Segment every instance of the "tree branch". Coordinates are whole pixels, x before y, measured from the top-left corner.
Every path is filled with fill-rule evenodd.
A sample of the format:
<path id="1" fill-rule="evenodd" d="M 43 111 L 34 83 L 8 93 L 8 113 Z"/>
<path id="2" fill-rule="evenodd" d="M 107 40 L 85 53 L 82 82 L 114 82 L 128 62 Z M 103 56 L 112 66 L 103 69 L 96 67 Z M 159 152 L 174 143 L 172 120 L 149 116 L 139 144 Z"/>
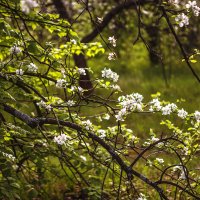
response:
<path id="1" fill-rule="evenodd" d="M 126 173 L 129 180 L 131 180 L 133 175 L 137 177 L 155 189 L 163 199 L 167 200 L 168 199 L 163 193 L 162 189 L 159 187 L 153 182 L 138 172 L 127 166 L 123 160 L 121 158 L 115 151 L 113 148 L 92 132 L 87 132 L 88 136 L 99 144 L 105 149 L 106 149 L 108 153 L 112 156 L 113 160 L 117 160 L 116 161 L 120 166 L 122 170 Z M 37 128 L 35 127 L 41 126 L 45 124 L 53 124 L 57 125 L 59 123 L 60 125 L 68 127 L 73 129 L 79 132 L 83 132 L 83 131 L 82 127 L 74 123 L 68 121 L 53 119 L 55 118 L 32 118 L 28 115 L 17 110 L 8 105 L 4 104 L 2 104 L 5 111 L 14 116 L 20 120 L 25 122 L 26 124 L 32 128 Z"/>
<path id="2" fill-rule="evenodd" d="M 60 17 L 69 21 L 70 23 L 71 19 L 67 11 L 66 11 L 64 3 L 63 4 L 62 0 L 52 0 L 54 5 L 55 6 L 57 10 L 60 15 Z"/>
<path id="3" fill-rule="evenodd" d="M 143 5 L 147 3 L 151 3 L 155 1 L 153 0 L 146 0 L 139 2 L 139 0 L 138 1 L 132 0 L 128 0 L 130 1 L 125 1 L 125 3 L 120 4 L 115 7 L 106 14 L 103 19 L 102 23 L 101 23 L 95 27 L 93 31 L 84 37 L 82 38 L 81 42 L 86 43 L 87 43 L 93 40 L 97 35 L 103 31 L 106 26 L 110 23 L 113 18 L 125 9 L 129 9 L 137 6 L 138 2 L 141 5 Z"/>
<path id="4" fill-rule="evenodd" d="M 164 16 L 171 31 L 178 45 L 185 60 L 187 64 L 187 65 L 191 71 L 192 73 L 199 83 L 200 83 L 200 78 L 195 71 L 191 65 L 188 59 L 188 57 L 183 46 L 176 33 L 170 21 L 166 11 L 164 7 L 162 6 L 161 5 L 161 9 L 163 13 L 163 17 Z"/>

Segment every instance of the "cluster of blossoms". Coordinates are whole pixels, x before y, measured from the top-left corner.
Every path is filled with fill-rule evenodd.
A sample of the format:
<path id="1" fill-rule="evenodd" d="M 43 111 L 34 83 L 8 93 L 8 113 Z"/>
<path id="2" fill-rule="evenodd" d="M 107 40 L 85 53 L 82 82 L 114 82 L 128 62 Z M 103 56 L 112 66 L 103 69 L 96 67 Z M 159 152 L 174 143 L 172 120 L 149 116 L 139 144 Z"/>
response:
<path id="1" fill-rule="evenodd" d="M 188 113 L 188 112 L 183 109 L 180 109 L 180 111 L 179 109 L 177 113 L 178 117 L 179 117 L 183 119 L 185 119 L 187 117 Z"/>
<path id="2" fill-rule="evenodd" d="M 178 26 L 183 27 L 189 25 L 189 17 L 183 13 L 182 13 L 178 15 L 177 16 L 175 19 L 175 21 L 180 25 Z"/>
<path id="3" fill-rule="evenodd" d="M 142 95 L 137 93 L 134 93 L 129 95 L 123 96 L 122 96 L 118 98 L 119 104 L 122 108 L 115 117 L 116 117 L 117 121 L 123 121 L 125 116 L 130 112 L 133 111 L 142 111 L 143 103 L 142 104 L 143 97 Z"/>
<path id="4" fill-rule="evenodd" d="M 16 71 L 16 75 L 21 76 L 23 76 L 24 72 L 23 69 L 17 69 Z"/>
<path id="5" fill-rule="evenodd" d="M 144 107 L 142 102 L 143 98 L 143 96 L 137 93 L 132 93 L 134 94 L 119 97 L 118 99 L 119 105 L 121 108 L 115 117 L 116 117 L 117 121 L 124 121 L 126 115 L 133 111 L 143 111 L 143 107 Z M 172 113 L 176 113 L 179 118 L 184 119 L 188 116 L 188 112 L 183 109 L 178 109 L 177 105 L 173 103 L 172 103 L 162 106 L 160 101 L 156 98 L 157 99 L 154 99 L 148 103 L 150 112 L 161 112 L 163 116 L 164 115 L 169 115 Z M 200 123 L 200 113 L 199 111 L 195 111 L 194 114 L 194 118 L 197 123 Z"/>
<path id="6" fill-rule="evenodd" d="M 186 14 L 182 13 L 178 15 L 177 16 L 175 19 L 176 23 L 177 22 L 181 28 L 182 27 L 189 25 L 189 18 Z M 196 1 L 189 1 L 185 6 L 185 7 L 188 11 L 189 13 L 189 9 L 191 9 L 195 16 L 199 16 L 200 12 L 200 7 L 198 7 Z"/>
<path id="7" fill-rule="evenodd" d="M 66 80 L 62 79 L 58 79 L 56 85 L 56 87 L 61 88 L 65 88 L 67 83 Z"/>
<path id="8" fill-rule="evenodd" d="M 59 145 L 61 145 L 65 144 L 67 140 L 69 137 L 67 135 L 63 134 L 62 134 L 58 136 L 55 136 L 53 140 L 53 141 Z"/>
<path id="9" fill-rule="evenodd" d="M 106 131 L 102 129 L 100 129 L 96 132 L 98 132 L 100 138 L 105 138 L 106 136 Z"/>
<path id="10" fill-rule="evenodd" d="M 113 47 L 116 47 L 116 41 L 117 41 L 114 36 L 110 37 L 109 36 L 108 40 Z"/>
<path id="11" fill-rule="evenodd" d="M 165 105 L 167 106 L 162 106 L 160 101 L 156 98 L 157 99 L 154 99 L 149 103 L 150 105 L 149 111 L 152 112 L 157 111 L 161 111 L 162 113 L 162 115 L 169 115 L 173 112 L 177 111 L 178 118 L 179 117 L 183 119 L 185 119 L 187 117 L 188 113 L 189 112 L 187 112 L 183 109 L 177 110 L 177 106 L 173 103 Z"/>
<path id="12" fill-rule="evenodd" d="M 119 77 L 119 75 L 115 72 L 114 72 L 110 69 L 106 69 L 105 67 L 103 71 L 102 69 L 102 77 L 105 78 L 111 79 L 113 82 L 117 82 Z"/>
<path id="13" fill-rule="evenodd" d="M 10 52 L 13 54 L 18 54 L 22 51 L 21 50 L 18 46 L 13 46 L 12 48 L 11 46 Z"/>
<path id="14" fill-rule="evenodd" d="M 162 107 L 161 104 L 161 102 L 156 98 L 157 99 L 153 99 L 150 103 L 151 107 L 150 105 L 149 111 L 153 112 L 154 111 L 160 111 Z"/>
<path id="15" fill-rule="evenodd" d="M 66 105 L 70 107 L 75 105 L 75 102 L 72 100 L 68 100 L 66 103 Z"/>
<path id="16" fill-rule="evenodd" d="M 200 124 L 200 112 L 199 111 L 195 111 L 194 116 L 194 117 L 198 124 L 199 122 Z"/>
<path id="17" fill-rule="evenodd" d="M 32 11 L 31 10 L 39 6 L 39 4 L 34 0 L 21 0 L 21 8 L 24 13 L 28 14 Z"/>
<path id="18" fill-rule="evenodd" d="M 78 71 L 80 75 L 86 75 L 86 70 L 83 68 L 79 68 Z"/>
<path id="19" fill-rule="evenodd" d="M 167 104 L 167 105 L 161 108 L 162 114 L 163 115 L 170 115 L 171 113 L 176 111 L 177 110 L 177 106 L 173 103 L 169 104 Z"/>
<path id="20" fill-rule="evenodd" d="M 191 9 L 195 16 L 199 16 L 200 12 L 200 7 L 198 7 L 196 1 L 190 1 L 186 4 L 186 8 L 189 9 Z"/>
<path id="21" fill-rule="evenodd" d="M 31 63 L 27 66 L 28 70 L 28 71 L 33 72 L 35 72 L 36 73 L 38 69 L 38 67 L 33 63 Z"/>
<path id="22" fill-rule="evenodd" d="M 8 158 L 13 161 L 15 160 L 15 157 L 11 154 L 7 154 L 9 153 L 2 152 L 3 156 L 7 157 Z"/>
<path id="23" fill-rule="evenodd" d="M 93 126 L 92 128 L 92 124 L 90 120 L 85 120 L 87 121 L 82 121 L 83 126 L 84 126 L 87 131 L 92 130 Z"/>
<path id="24" fill-rule="evenodd" d="M 47 104 L 42 100 L 41 101 L 37 103 L 37 105 L 49 111 L 53 110 L 52 109 L 51 105 Z"/>
<path id="25" fill-rule="evenodd" d="M 117 55 L 113 52 L 111 52 L 110 54 L 109 52 L 108 59 L 109 60 L 115 60 L 116 56 Z"/>

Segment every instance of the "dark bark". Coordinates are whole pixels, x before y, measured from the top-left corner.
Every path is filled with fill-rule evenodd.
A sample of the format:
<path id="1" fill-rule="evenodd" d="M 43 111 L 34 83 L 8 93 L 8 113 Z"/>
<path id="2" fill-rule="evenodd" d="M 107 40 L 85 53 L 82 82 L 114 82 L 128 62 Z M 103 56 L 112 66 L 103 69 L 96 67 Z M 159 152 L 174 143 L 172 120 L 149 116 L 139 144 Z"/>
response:
<path id="1" fill-rule="evenodd" d="M 86 75 L 80 75 L 79 82 L 80 87 L 82 87 L 84 89 L 88 90 L 88 92 L 85 92 L 85 95 L 89 95 L 92 91 L 93 87 L 92 83 L 90 79 L 90 76 L 88 70 L 86 70 Z M 79 55 L 74 54 L 73 58 L 74 56 L 74 59 L 75 65 L 80 68 L 87 68 L 87 65 L 85 57 L 83 54 L 79 54 Z"/>
<path id="2" fill-rule="evenodd" d="M 151 24 L 147 26 L 146 27 L 145 29 L 149 37 L 149 46 L 151 50 L 149 52 L 149 56 L 150 60 L 153 65 L 157 65 L 160 64 L 160 58 L 157 52 L 157 51 L 159 44 L 159 29 L 157 25 Z"/>

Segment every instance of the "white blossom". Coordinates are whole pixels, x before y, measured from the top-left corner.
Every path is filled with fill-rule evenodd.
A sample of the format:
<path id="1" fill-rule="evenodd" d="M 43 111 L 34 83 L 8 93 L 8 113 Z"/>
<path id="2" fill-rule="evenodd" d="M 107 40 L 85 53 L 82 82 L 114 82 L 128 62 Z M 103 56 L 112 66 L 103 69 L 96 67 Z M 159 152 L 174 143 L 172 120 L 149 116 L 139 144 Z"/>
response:
<path id="1" fill-rule="evenodd" d="M 124 116 L 128 115 L 127 114 L 127 113 L 126 109 L 123 109 L 119 111 L 117 115 L 115 115 L 117 121 L 124 121 Z"/>
<path id="2" fill-rule="evenodd" d="M 76 86 L 71 86 L 71 90 L 73 91 L 77 91 L 81 93 L 83 93 L 84 89 L 79 86 L 78 87 Z"/>
<path id="3" fill-rule="evenodd" d="M 21 8 L 24 13 L 28 14 L 32 11 L 31 10 L 39 6 L 39 4 L 34 0 L 21 0 Z"/>
<path id="4" fill-rule="evenodd" d="M 78 86 L 78 91 L 81 93 L 83 93 L 84 89 L 82 87 Z"/>
<path id="5" fill-rule="evenodd" d="M 112 89 L 117 91 L 121 91 L 121 90 L 120 86 L 116 84 L 117 85 L 110 85 L 110 86 Z"/>
<path id="6" fill-rule="evenodd" d="M 65 88 L 67 83 L 66 80 L 62 79 L 58 79 L 56 85 L 56 87 L 61 88 Z"/>
<path id="7" fill-rule="evenodd" d="M 174 173 L 175 171 L 180 170 L 181 172 L 180 177 L 179 175 L 179 179 L 185 180 L 186 178 L 186 176 L 183 166 L 177 166 L 173 167 L 173 169 Z"/>
<path id="8" fill-rule="evenodd" d="M 185 146 L 183 149 L 184 155 L 189 155 L 190 152 L 188 147 Z"/>
<path id="9" fill-rule="evenodd" d="M 22 51 L 21 50 L 18 46 L 13 46 L 12 48 L 11 46 L 10 52 L 13 54 L 18 54 Z"/>
<path id="10" fill-rule="evenodd" d="M 106 136 L 106 131 L 102 129 L 100 129 L 96 132 L 98 132 L 100 136 L 98 137 L 102 138 L 105 138 Z"/>
<path id="11" fill-rule="evenodd" d="M 37 72 L 38 68 L 34 63 L 31 63 L 27 66 L 29 71 L 32 72 Z"/>
<path id="12" fill-rule="evenodd" d="M 58 136 L 55 136 L 53 140 L 55 140 L 53 141 L 59 145 L 62 145 L 66 143 L 66 142 L 69 137 L 66 136 L 68 135 L 62 134 Z"/>
<path id="13" fill-rule="evenodd" d="M 143 97 L 142 95 L 137 93 L 134 93 L 129 95 L 123 96 L 121 96 L 118 98 L 119 104 L 122 108 L 115 117 L 116 117 L 117 121 L 123 121 L 125 117 L 129 112 L 134 111 L 142 111 L 143 104 L 142 103 Z"/>
<path id="14" fill-rule="evenodd" d="M 178 15 L 177 16 L 175 19 L 175 20 L 179 25 L 181 27 L 189 25 L 189 20 L 188 16 L 183 13 L 182 13 Z"/>
<path id="15" fill-rule="evenodd" d="M 86 75 L 86 70 L 83 68 L 79 68 L 78 71 L 80 75 Z"/>
<path id="16" fill-rule="evenodd" d="M 16 75 L 22 76 L 24 73 L 23 69 L 17 69 L 16 71 Z"/>
<path id="17" fill-rule="evenodd" d="M 90 120 L 85 120 L 87 121 L 82 121 L 83 126 L 84 124 L 85 129 L 89 131 L 90 130 L 92 129 L 92 124 Z"/>
<path id="18" fill-rule="evenodd" d="M 188 113 L 189 112 L 187 112 L 183 109 L 178 110 L 178 114 L 177 112 L 178 117 L 183 118 L 181 119 L 185 119 L 187 117 Z"/>
<path id="19" fill-rule="evenodd" d="M 3 156 L 7 157 L 8 158 L 13 161 L 16 159 L 12 154 L 7 154 L 9 153 L 2 152 Z"/>
<path id="20" fill-rule="evenodd" d="M 45 103 L 42 99 L 41 101 L 37 103 L 37 105 L 43 108 L 49 110 L 47 111 L 51 111 L 52 110 L 52 106 L 50 104 L 46 104 L 46 101 Z"/>
<path id="21" fill-rule="evenodd" d="M 162 107 L 161 104 L 161 102 L 156 98 L 157 99 L 153 99 L 150 103 L 151 106 L 150 107 L 149 111 L 153 112 L 154 111 L 160 111 Z"/>
<path id="22" fill-rule="evenodd" d="M 75 45 L 77 44 L 77 41 L 75 39 L 71 39 L 70 42 Z"/>
<path id="23" fill-rule="evenodd" d="M 195 111 L 194 116 L 195 120 L 198 122 L 200 122 L 200 112 L 199 111 Z"/>
<path id="24" fill-rule="evenodd" d="M 165 161 L 161 158 L 156 158 L 156 160 L 159 164 L 163 164 L 164 162 Z"/>
<path id="25" fill-rule="evenodd" d="M 162 106 L 161 112 L 162 110 L 162 115 L 169 115 L 177 109 L 177 106 L 173 103 L 171 104 L 169 104 L 163 107 Z"/>
<path id="26" fill-rule="evenodd" d="M 61 69 L 61 73 L 64 79 L 65 77 L 66 79 L 65 70 L 64 69 Z"/>
<path id="27" fill-rule="evenodd" d="M 159 138 L 156 138 L 154 135 L 151 139 L 152 142 L 156 142 L 159 141 Z"/>
<path id="28" fill-rule="evenodd" d="M 140 193 L 138 198 L 136 199 L 139 200 L 147 200 L 146 196 L 144 194 Z"/>
<path id="29" fill-rule="evenodd" d="M 116 47 L 116 41 L 117 41 L 114 36 L 110 37 L 109 36 L 108 41 L 113 45 L 111 46 Z"/>
<path id="30" fill-rule="evenodd" d="M 85 161 L 87 161 L 87 158 L 86 157 L 81 155 L 80 158 Z"/>
<path id="31" fill-rule="evenodd" d="M 111 70 L 112 69 L 107 69 L 105 67 L 103 71 L 102 69 L 102 77 L 105 78 L 111 79 L 113 82 L 117 82 L 119 77 L 119 75 Z"/>
<path id="32" fill-rule="evenodd" d="M 170 107 L 167 105 L 166 106 L 162 108 L 162 115 L 168 115 L 172 113 L 170 112 L 172 112 Z"/>
<path id="33" fill-rule="evenodd" d="M 176 104 L 172 103 L 167 105 L 171 108 L 172 112 L 174 112 L 177 108 Z"/>
<path id="34" fill-rule="evenodd" d="M 186 180 L 187 178 L 185 173 L 183 169 L 182 171 L 179 178 L 183 180 Z"/>
<path id="35" fill-rule="evenodd" d="M 98 23 L 102 23 L 103 22 L 103 18 L 99 17 L 97 17 L 97 21 Z"/>
<path id="36" fill-rule="evenodd" d="M 106 120 L 109 120 L 110 119 L 110 115 L 108 114 L 106 114 L 102 117 Z"/>
<path id="37" fill-rule="evenodd" d="M 109 60 L 115 60 L 116 56 L 117 55 L 113 52 L 111 52 L 110 54 L 109 52 L 108 59 Z"/>
<path id="38" fill-rule="evenodd" d="M 196 1 L 190 1 L 186 4 L 186 8 L 189 9 L 191 9 L 193 12 L 195 16 L 199 16 L 200 12 L 200 7 L 198 7 Z"/>
<path id="39" fill-rule="evenodd" d="M 66 102 L 67 106 L 71 106 L 70 107 L 75 105 L 75 102 L 73 100 L 69 100 Z"/>

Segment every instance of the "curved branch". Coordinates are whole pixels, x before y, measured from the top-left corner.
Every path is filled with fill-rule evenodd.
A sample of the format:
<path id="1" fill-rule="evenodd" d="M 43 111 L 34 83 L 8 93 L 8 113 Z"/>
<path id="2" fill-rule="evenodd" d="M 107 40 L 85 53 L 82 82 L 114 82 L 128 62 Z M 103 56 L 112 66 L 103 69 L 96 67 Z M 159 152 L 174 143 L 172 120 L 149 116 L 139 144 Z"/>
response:
<path id="1" fill-rule="evenodd" d="M 155 1 L 153 0 L 146 0 L 139 2 L 139 0 L 138 1 L 132 0 L 128 0 L 130 1 L 125 1 L 125 3 L 120 4 L 115 7 L 106 14 L 103 19 L 102 23 L 95 27 L 93 31 L 84 37 L 82 38 L 81 42 L 86 43 L 87 43 L 93 40 L 97 35 L 103 31 L 105 27 L 107 27 L 109 23 L 110 23 L 113 18 L 125 9 L 128 9 L 136 7 L 138 3 L 141 5 L 143 5 L 147 3 L 151 3 Z"/>
<path id="2" fill-rule="evenodd" d="M 185 60 L 187 65 L 191 71 L 192 73 L 199 83 L 200 83 L 200 78 L 193 68 L 189 61 L 188 57 L 183 46 L 176 33 L 172 25 L 165 9 L 162 5 L 161 8 L 161 9 L 163 13 L 164 18 L 165 18 L 170 29 L 178 45 Z"/>
<path id="3" fill-rule="evenodd" d="M 167 200 L 168 198 L 164 195 L 163 190 L 159 187 L 158 187 L 156 183 L 153 182 L 143 175 L 127 166 L 120 156 L 117 154 L 113 148 L 92 132 L 87 132 L 88 136 L 102 146 L 111 156 L 119 165 L 123 171 L 127 174 L 128 179 L 131 180 L 133 175 L 137 177 L 141 180 L 155 189 L 163 199 Z M 73 129 L 79 132 L 83 132 L 83 131 L 82 127 L 74 123 L 68 121 L 53 119 L 55 118 L 32 118 L 28 115 L 17 110 L 8 105 L 4 104 L 2 104 L 5 111 L 14 116 L 20 120 L 25 122 L 26 124 L 32 128 L 35 128 L 42 125 L 47 124 L 57 125 L 59 121 L 59 124 Z"/>

